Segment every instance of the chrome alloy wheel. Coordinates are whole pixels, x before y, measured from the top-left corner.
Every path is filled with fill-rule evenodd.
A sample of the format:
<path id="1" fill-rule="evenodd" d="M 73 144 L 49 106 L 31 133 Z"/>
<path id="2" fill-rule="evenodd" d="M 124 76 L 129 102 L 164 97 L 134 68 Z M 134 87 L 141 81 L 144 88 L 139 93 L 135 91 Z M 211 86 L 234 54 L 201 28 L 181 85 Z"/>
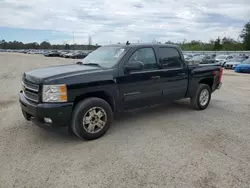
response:
<path id="1" fill-rule="evenodd" d="M 199 99 L 200 105 L 204 106 L 208 103 L 209 99 L 209 91 L 207 89 L 203 89 L 200 94 Z"/>
<path id="2" fill-rule="evenodd" d="M 89 133 L 96 133 L 102 130 L 106 124 L 107 122 L 107 115 L 104 109 L 100 107 L 92 107 L 94 108 L 90 108 L 85 114 L 83 120 L 83 128 Z"/>

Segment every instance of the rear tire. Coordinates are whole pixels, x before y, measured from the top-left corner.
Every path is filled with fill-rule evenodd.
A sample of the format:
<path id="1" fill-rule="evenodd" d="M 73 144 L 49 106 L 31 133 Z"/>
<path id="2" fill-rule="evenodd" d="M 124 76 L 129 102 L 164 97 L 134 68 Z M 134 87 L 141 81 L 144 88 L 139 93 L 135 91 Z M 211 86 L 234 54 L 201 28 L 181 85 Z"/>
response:
<path id="1" fill-rule="evenodd" d="M 198 88 L 197 88 L 195 96 L 191 98 L 190 99 L 192 106 L 197 110 L 202 110 L 206 109 L 210 102 L 211 98 L 211 90 L 209 86 L 205 84 L 199 84 Z"/>
<path id="2" fill-rule="evenodd" d="M 107 102 L 102 99 L 98 98 L 87 98 L 77 104 L 73 112 L 71 126 L 72 132 L 77 136 L 83 139 L 90 140 L 96 139 L 104 135 L 108 130 L 112 122 L 113 118 L 113 114 L 112 110 L 110 106 Z"/>

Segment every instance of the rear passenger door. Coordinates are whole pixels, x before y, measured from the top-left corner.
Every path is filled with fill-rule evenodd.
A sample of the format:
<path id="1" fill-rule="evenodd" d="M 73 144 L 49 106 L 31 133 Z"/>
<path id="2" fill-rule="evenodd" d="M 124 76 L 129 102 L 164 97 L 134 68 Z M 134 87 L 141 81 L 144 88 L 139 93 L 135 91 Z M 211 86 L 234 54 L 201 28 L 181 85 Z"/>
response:
<path id="1" fill-rule="evenodd" d="M 185 95 L 188 87 L 188 68 L 183 58 L 180 53 L 176 48 L 172 47 L 159 47 L 158 50 L 158 55 L 162 70 L 160 76 L 160 81 L 162 86 L 163 98 L 163 99 L 168 100 L 175 100 L 179 99 L 184 98 Z"/>

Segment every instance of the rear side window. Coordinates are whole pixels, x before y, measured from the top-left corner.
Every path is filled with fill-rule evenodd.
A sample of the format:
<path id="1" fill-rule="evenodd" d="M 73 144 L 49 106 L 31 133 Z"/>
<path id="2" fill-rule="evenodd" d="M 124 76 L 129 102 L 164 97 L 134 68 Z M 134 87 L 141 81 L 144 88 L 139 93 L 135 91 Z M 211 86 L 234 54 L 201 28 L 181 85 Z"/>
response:
<path id="1" fill-rule="evenodd" d="M 182 68 L 182 60 L 180 55 L 177 49 L 169 47 L 165 47 L 163 48 L 159 48 L 159 55 L 160 61 L 164 69 L 165 68 L 169 69 L 176 68 Z"/>

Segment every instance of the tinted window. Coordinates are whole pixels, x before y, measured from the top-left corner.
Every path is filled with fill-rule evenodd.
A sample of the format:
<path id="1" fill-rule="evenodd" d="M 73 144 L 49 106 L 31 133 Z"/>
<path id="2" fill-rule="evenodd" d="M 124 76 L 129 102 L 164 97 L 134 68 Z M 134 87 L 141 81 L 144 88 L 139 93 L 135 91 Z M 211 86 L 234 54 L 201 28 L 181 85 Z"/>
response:
<path id="1" fill-rule="evenodd" d="M 181 68 L 182 66 L 182 60 L 178 51 L 176 50 L 178 49 L 173 48 L 169 48 L 165 47 L 167 48 L 159 48 L 159 52 L 160 60 L 164 68 L 170 68 L 168 69 L 175 68 Z"/>
<path id="2" fill-rule="evenodd" d="M 158 67 L 157 64 L 154 51 L 152 48 L 143 48 L 139 49 L 134 52 L 130 58 L 128 63 L 133 63 L 133 61 L 141 61 L 144 65 L 144 69 L 143 67 L 144 71 L 146 69 L 154 69 Z"/>

